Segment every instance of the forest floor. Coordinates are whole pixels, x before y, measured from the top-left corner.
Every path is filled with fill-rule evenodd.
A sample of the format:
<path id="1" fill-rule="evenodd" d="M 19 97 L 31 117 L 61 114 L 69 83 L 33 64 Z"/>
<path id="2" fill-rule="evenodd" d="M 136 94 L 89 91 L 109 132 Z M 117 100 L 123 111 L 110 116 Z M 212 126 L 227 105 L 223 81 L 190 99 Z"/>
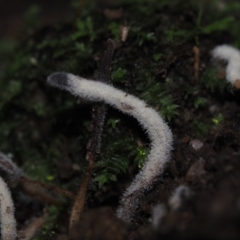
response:
<path id="1" fill-rule="evenodd" d="M 240 25 L 239 16 L 240 4 L 236 1 L 213 1 L 209 3 L 203 1 L 199 4 L 181 1 L 134 1 L 120 1 L 109 7 L 82 2 L 81 7 L 77 10 L 78 16 L 70 22 L 39 27 L 33 31 L 27 31 L 28 35 L 15 45 L 15 52 L 6 51 L 0 46 L 0 52 L 4 52 L 0 60 L 0 72 L 2 93 L 0 108 L 0 150 L 6 153 L 11 153 L 13 160 L 31 178 L 61 187 L 75 194 L 80 186 L 87 164 L 85 158 L 91 120 L 91 104 L 46 86 L 46 77 L 56 71 L 70 72 L 92 79 L 97 68 L 97 63 L 101 58 L 106 40 L 112 38 L 116 45 L 112 66 L 112 85 L 144 100 L 161 114 L 171 128 L 173 135 L 173 148 L 170 160 L 166 165 L 163 174 L 156 179 L 151 189 L 145 193 L 138 206 L 131 223 L 126 223 L 116 217 L 115 213 L 121 195 L 142 166 L 149 151 L 149 139 L 136 120 L 109 107 L 103 133 L 102 145 L 88 190 L 85 209 L 76 228 L 69 237 L 67 233 L 72 200 L 63 200 L 60 206 L 47 205 L 25 195 L 16 186 L 13 191 L 18 229 L 25 229 L 34 218 L 41 218 L 44 214 L 48 216 L 34 239 L 83 240 L 115 240 L 126 239 L 133 240 L 150 239 L 240 239 L 240 233 L 240 91 L 226 82 L 224 71 L 226 64 L 213 61 L 211 54 L 212 49 L 219 44 L 229 44 L 240 48 Z M 128 33 L 123 41 L 121 33 L 124 26 Z M 179 192 L 177 200 L 173 203 L 173 194 Z"/>

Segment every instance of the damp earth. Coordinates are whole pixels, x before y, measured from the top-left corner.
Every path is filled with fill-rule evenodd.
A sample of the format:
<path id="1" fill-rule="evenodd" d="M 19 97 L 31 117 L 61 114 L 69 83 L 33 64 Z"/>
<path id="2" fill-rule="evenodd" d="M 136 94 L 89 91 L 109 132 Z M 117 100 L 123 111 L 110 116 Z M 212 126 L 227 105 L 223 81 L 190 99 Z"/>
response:
<path id="1" fill-rule="evenodd" d="M 183 1 L 131 0 L 126 1 L 76 1 L 71 16 L 60 23 L 42 24 L 35 26 L 32 21 L 24 26 L 23 34 L 12 42 L 0 41 L 0 150 L 5 153 L 31 178 L 67 190 L 75 195 L 83 181 L 88 164 L 85 157 L 91 130 L 94 126 L 91 121 L 94 110 L 92 104 L 46 85 L 46 77 L 54 72 L 63 71 L 98 80 L 98 63 L 102 56 L 107 39 L 111 38 L 115 43 L 114 57 L 111 63 L 111 85 L 143 100 L 161 114 L 173 132 L 174 143 L 171 156 L 162 174 L 158 176 L 150 189 L 146 191 L 138 206 L 131 223 L 126 223 L 116 217 L 116 209 L 122 194 L 136 174 L 142 167 L 149 151 L 150 144 L 147 133 L 141 128 L 136 120 L 109 107 L 107 113 L 101 139 L 101 147 L 97 154 L 92 175 L 86 195 L 84 210 L 79 221 L 69 235 L 68 232 L 69 217 L 74 200 L 54 194 L 61 204 L 52 205 L 25 194 L 16 185 L 11 189 L 15 206 L 15 214 L 19 230 L 26 229 L 35 218 L 44 219 L 32 239 L 88 240 L 195 239 L 240 239 L 240 91 L 225 80 L 225 62 L 214 61 L 211 56 L 211 51 L 216 45 L 229 44 L 239 48 L 240 42 L 239 32 L 240 26 L 239 16 L 240 6 L 239 1 Z M 35 19 L 38 11 L 32 11 L 27 17 Z M 122 106 L 129 109 L 133 106 Z M 177 193 L 177 198 L 172 197 Z"/>

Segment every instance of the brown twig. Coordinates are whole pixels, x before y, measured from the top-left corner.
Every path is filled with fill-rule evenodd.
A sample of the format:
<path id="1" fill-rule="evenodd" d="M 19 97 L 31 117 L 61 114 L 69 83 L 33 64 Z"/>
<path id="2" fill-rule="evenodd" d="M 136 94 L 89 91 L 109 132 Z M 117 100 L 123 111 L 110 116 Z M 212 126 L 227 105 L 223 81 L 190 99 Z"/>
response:
<path id="1" fill-rule="evenodd" d="M 199 78 L 200 62 L 200 51 L 198 47 L 196 46 L 193 47 L 194 61 L 194 77 L 197 82 L 198 82 Z"/>
<path id="2" fill-rule="evenodd" d="M 38 180 L 34 180 L 24 176 L 25 177 L 21 177 L 21 181 L 31 184 L 35 185 L 35 186 L 37 185 L 45 189 L 53 192 L 56 193 L 60 194 L 69 198 L 74 199 L 75 197 L 72 193 L 68 191 L 55 186 L 50 184 L 47 184 Z"/>
<path id="3" fill-rule="evenodd" d="M 46 210 L 45 208 L 43 215 L 32 220 L 30 222 L 25 228 L 21 231 L 20 232 L 21 237 L 20 238 L 24 240 L 29 240 L 33 238 L 40 229 L 45 222 L 47 221 L 48 217 L 48 215 Z"/>
<path id="4" fill-rule="evenodd" d="M 4 154 L 0 152 L 0 173 L 7 179 L 8 183 L 9 186 L 13 188 L 18 186 L 21 190 L 39 200 L 40 201 L 45 203 L 58 204 L 60 203 L 60 200 L 55 197 L 54 197 L 49 193 L 44 190 L 48 190 L 65 196 L 74 199 L 75 197 L 73 194 L 65 190 L 60 188 L 53 185 L 47 184 L 37 180 L 34 180 L 25 175 L 23 171 L 16 165 Z"/>
<path id="5" fill-rule="evenodd" d="M 86 196 L 86 192 L 90 181 L 91 180 L 92 172 L 97 155 L 99 153 L 102 131 L 106 115 L 107 109 L 106 105 L 102 103 L 94 105 L 92 109 L 92 128 L 91 137 L 87 144 L 87 150 L 86 159 L 88 162 L 88 166 L 84 177 L 73 206 L 70 217 L 69 228 L 69 234 L 74 226 L 80 219 L 80 215 L 84 209 L 84 205 Z M 111 64 L 115 45 L 112 39 L 108 39 L 105 46 L 105 50 L 99 64 L 97 72 L 97 80 L 105 83 L 109 83 L 111 78 L 110 73 L 111 75 Z"/>
<path id="6" fill-rule="evenodd" d="M 61 203 L 60 199 L 58 199 L 47 192 L 42 187 L 38 186 L 35 184 L 28 182 L 24 181 L 20 181 L 18 186 L 20 189 L 22 191 L 33 198 L 41 202 L 41 203 L 57 205 L 61 204 Z"/>

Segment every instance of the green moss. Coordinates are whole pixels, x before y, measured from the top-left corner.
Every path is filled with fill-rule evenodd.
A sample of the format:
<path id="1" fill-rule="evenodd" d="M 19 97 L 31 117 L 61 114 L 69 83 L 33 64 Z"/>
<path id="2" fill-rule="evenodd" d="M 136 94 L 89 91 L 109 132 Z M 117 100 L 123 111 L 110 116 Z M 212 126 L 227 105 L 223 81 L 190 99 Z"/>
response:
<path id="1" fill-rule="evenodd" d="M 92 78 L 97 67 L 97 63 L 94 59 L 101 55 L 105 41 L 111 36 L 117 43 L 112 69 L 112 84 L 126 92 L 135 95 L 160 112 L 163 117 L 171 123 L 182 116 L 181 112 L 186 107 L 194 116 L 191 126 L 193 134 L 206 134 L 210 127 L 221 122 L 221 116 L 205 119 L 199 112 L 209 106 L 209 94 L 224 91 L 229 88 L 229 84 L 224 80 L 218 80 L 216 68 L 210 66 L 210 52 L 213 46 L 224 40 L 240 47 L 239 32 L 239 22 L 236 17 L 240 5 L 231 1 L 227 4 L 226 8 L 220 11 L 216 10 L 219 1 L 211 1 L 207 4 L 189 1 L 126 0 L 112 6 L 112 8 L 122 7 L 123 11 L 122 19 L 115 20 L 108 20 L 96 7 L 96 1 L 91 0 L 84 3 L 75 19 L 67 23 L 41 28 L 38 24 L 38 30 L 30 34 L 26 34 L 26 38 L 17 44 L 13 42 L 0 41 L 0 59 L 4 66 L 0 73 L 1 78 L 0 113 L 0 150 L 12 153 L 16 162 L 32 177 L 46 181 L 50 181 L 57 185 L 63 185 L 55 167 L 67 157 L 80 166 L 81 170 L 78 176 L 74 177 L 65 184 L 71 189 L 79 183 L 86 164 L 85 157 L 86 151 L 85 147 L 89 137 L 88 129 L 91 116 L 91 105 L 68 94 L 52 88 L 46 85 L 46 77 L 54 71 L 68 71 L 88 78 Z M 95 169 L 92 189 L 108 185 L 109 187 L 128 171 L 130 165 L 135 165 L 136 169 L 142 167 L 148 153 L 148 142 L 147 137 L 136 121 L 110 109 L 104 133 L 101 151 Z M 194 79 L 192 46 L 198 44 L 201 51 L 201 69 L 199 83 Z M 127 40 L 123 45 L 120 40 L 119 27 L 127 22 L 130 28 Z M 30 22 L 40 14 L 40 9 L 33 7 L 26 16 L 26 22 Z M 51 224 L 45 232 L 49 232 L 55 227 Z M 140 138 L 142 145 L 137 143 Z M 75 2 L 79 8 L 79 1 Z"/>
<path id="2" fill-rule="evenodd" d="M 209 130 L 212 124 L 211 122 L 206 120 L 205 118 L 204 120 L 202 114 L 200 114 L 194 118 L 192 124 L 191 122 L 191 127 L 194 132 L 197 136 L 201 136 L 201 137 L 205 135 L 206 135 L 206 134 Z"/>
<path id="3" fill-rule="evenodd" d="M 108 185 L 112 181 L 117 181 L 119 176 L 126 174 L 130 163 L 134 163 L 140 168 L 141 168 L 146 158 L 147 154 L 147 149 L 144 147 L 138 147 L 133 137 L 129 132 L 129 129 L 125 126 L 126 122 L 119 119 L 114 118 L 110 118 L 107 123 L 108 128 L 105 131 L 103 139 L 102 148 L 101 160 L 95 164 L 95 173 L 96 177 L 92 180 L 98 184 L 99 188 L 108 183 Z"/>
<path id="4" fill-rule="evenodd" d="M 114 82 L 120 82 L 124 81 L 125 77 L 127 71 L 125 69 L 120 68 L 116 69 L 115 71 L 113 71 L 111 76 Z"/>
<path id="5" fill-rule="evenodd" d="M 89 1 L 83 7 L 74 23 L 44 28 L 20 43 L 11 54 L 13 60 L 6 70 L 1 82 L 1 89 L 5 92 L 1 96 L 1 129 L 0 138 L 3 143 L 2 150 L 11 151 L 23 162 L 23 156 L 27 157 L 29 149 L 34 149 L 36 156 L 44 156 L 43 148 L 37 148 L 38 141 L 46 145 L 53 142 L 52 139 L 56 139 L 59 131 L 62 136 L 64 144 L 79 146 L 87 142 L 87 131 L 83 127 L 89 116 L 81 114 L 81 121 L 77 123 L 73 120 L 76 115 L 74 109 L 81 111 L 76 99 L 66 94 L 47 87 L 45 83 L 46 76 L 54 71 L 62 70 L 91 77 L 96 68 L 96 63 L 93 59 L 93 55 L 101 52 L 105 40 L 110 36 L 120 43 L 119 36 L 119 28 L 122 22 L 118 20 L 109 20 L 103 17 L 94 7 L 94 1 Z M 224 11 L 214 11 L 219 1 L 210 4 L 208 9 L 202 4 L 196 4 L 192 2 L 184 3 L 180 1 L 161 1 L 161 3 L 152 0 L 150 1 L 124 1 L 114 7 L 120 6 L 124 8 L 124 18 L 128 20 L 130 27 L 127 43 L 120 49 L 116 51 L 112 75 L 114 85 L 134 94 L 143 99 L 150 105 L 161 112 L 165 119 L 170 120 L 179 114 L 179 105 L 177 101 L 177 96 L 172 96 L 173 85 L 167 82 L 156 73 L 156 68 L 164 68 L 164 63 L 169 53 L 173 52 L 178 41 L 188 44 L 196 43 L 196 36 L 199 43 L 212 34 L 216 37 L 231 26 L 230 33 L 235 36 L 238 25 L 233 16 L 229 16 L 229 12 L 240 5 L 233 3 L 229 3 Z M 207 69 L 201 77 L 202 83 L 209 89 L 213 91 L 217 88 L 224 90 L 228 85 L 223 81 L 219 81 L 216 77 L 214 69 Z M 33 5 L 26 15 L 26 21 L 30 22 L 40 14 L 40 9 Z M 204 105 L 205 101 L 204 97 L 200 96 L 194 99 L 193 104 L 196 109 Z M 79 154 L 77 147 L 71 155 Z M 57 146 L 50 144 L 52 150 Z M 11 55 L 10 46 L 7 53 Z M 60 154 L 53 159 L 61 158 Z M 78 138 L 79 133 L 84 137 Z M 18 141 L 25 142 L 18 145 Z M 12 146 L 17 146 L 13 151 Z M 211 15 L 207 13 L 213 11 Z"/>
<path id="6" fill-rule="evenodd" d="M 212 118 L 212 123 L 216 125 L 218 125 L 222 123 L 224 119 L 224 117 L 222 113 L 220 113 L 218 114 Z"/>
<path id="7" fill-rule="evenodd" d="M 113 37 L 116 42 L 119 43 L 120 41 L 120 37 L 119 33 L 120 29 L 120 25 L 118 23 L 114 22 L 109 22 L 107 26 L 108 31 L 109 30 Z"/>
<path id="8" fill-rule="evenodd" d="M 84 6 L 73 24 L 58 25 L 42 29 L 22 41 L 11 54 L 13 60 L 6 70 L 2 78 L 1 85 L 2 92 L 1 99 L 0 139 L 2 143 L 1 150 L 12 152 L 19 162 L 28 162 L 32 158 L 34 163 L 42 159 L 49 161 L 49 164 L 40 169 L 36 169 L 34 173 L 38 176 L 53 176 L 47 169 L 52 166 L 64 155 L 62 146 L 66 146 L 65 153 L 70 149 L 75 161 L 84 161 L 84 152 L 79 151 L 79 147 L 87 142 L 88 134 L 85 127 L 89 117 L 90 107 L 83 113 L 75 98 L 66 93 L 59 92 L 46 86 L 45 81 L 47 75 L 54 71 L 67 71 L 89 77 L 93 76 L 96 66 L 92 55 L 99 54 L 102 50 L 104 41 L 110 36 L 120 43 L 119 34 L 119 28 L 122 22 L 118 20 L 107 20 L 88 1 Z M 120 6 L 125 9 L 123 13 L 130 27 L 127 43 L 120 49 L 116 51 L 112 72 L 113 84 L 118 87 L 143 99 L 150 105 L 159 111 L 165 119 L 169 121 L 178 115 L 180 110 L 178 102 L 178 96 L 173 96 L 174 86 L 156 73 L 156 68 L 163 68 L 168 55 L 173 52 L 178 41 L 188 44 L 194 43 L 197 37 L 199 42 L 211 34 L 220 34 L 228 29 L 229 23 L 235 30 L 237 25 L 233 16 L 228 16 L 229 10 L 233 5 L 229 4 L 225 12 L 215 12 L 210 15 L 205 13 L 216 7 L 217 2 L 213 3 L 207 11 L 204 5 L 191 2 L 186 3 L 175 1 L 161 1 L 161 3 L 152 0 L 150 1 L 124 1 L 114 7 Z M 213 91 L 217 88 L 224 90 L 228 85 L 223 81 L 219 82 L 213 69 L 207 69 L 201 77 L 202 83 L 209 89 Z M 132 161 L 139 155 L 133 139 L 129 143 L 130 147 L 126 149 L 126 143 L 118 144 L 114 147 L 115 151 L 107 153 L 109 164 L 112 159 L 121 159 L 121 154 L 115 152 L 118 145 L 118 152 L 124 151 L 135 152 Z M 40 14 L 40 9 L 36 6 L 32 6 L 26 15 L 26 21 L 30 22 Z M 197 109 L 205 104 L 205 97 L 189 95 L 188 99 L 194 98 L 193 105 Z M 122 128 L 120 122 L 113 120 L 109 126 L 117 128 Z M 60 135 L 62 143 L 60 147 L 55 144 Z M 114 135 L 111 130 L 106 137 L 111 139 Z M 11 55 L 10 46 L 7 53 Z M 32 175 L 32 170 L 26 168 Z M 82 157 L 75 157 L 81 153 Z M 42 143 L 40 148 L 38 142 Z"/>
<path id="9" fill-rule="evenodd" d="M 209 68 L 205 70 L 205 71 L 201 77 L 201 81 L 205 86 L 208 89 L 212 92 L 217 91 L 223 92 L 223 91 L 227 89 L 231 90 L 231 86 L 230 85 L 225 79 L 221 78 L 221 79 L 217 77 L 218 73 L 216 67 L 215 68 L 210 66 Z"/>
<path id="10" fill-rule="evenodd" d="M 83 20 L 78 18 L 76 21 L 76 30 L 71 36 L 72 40 L 74 40 L 74 41 L 82 37 L 83 37 L 87 36 L 91 42 L 95 39 L 96 35 L 96 31 L 95 33 L 94 28 L 93 19 L 91 17 L 87 17 L 87 18 Z"/>
<path id="11" fill-rule="evenodd" d="M 228 29 L 230 24 L 231 26 L 234 22 L 234 19 L 231 15 L 230 17 L 226 17 L 223 19 L 222 19 L 212 22 L 209 24 L 201 28 L 201 32 L 204 34 L 212 34 L 214 32 L 219 31 L 223 31 Z"/>

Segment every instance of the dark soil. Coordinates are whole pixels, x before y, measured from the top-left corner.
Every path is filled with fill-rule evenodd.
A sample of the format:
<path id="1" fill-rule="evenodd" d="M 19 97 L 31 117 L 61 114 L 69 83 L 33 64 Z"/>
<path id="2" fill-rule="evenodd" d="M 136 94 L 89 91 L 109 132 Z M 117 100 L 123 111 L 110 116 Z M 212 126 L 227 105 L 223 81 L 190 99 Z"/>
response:
<path id="1" fill-rule="evenodd" d="M 72 72 L 91 79 L 97 67 L 96 60 L 100 59 L 105 41 L 110 37 L 116 41 L 114 60 L 112 64 L 113 85 L 146 100 L 148 104 L 161 112 L 171 128 L 174 136 L 174 147 L 171 158 L 162 175 L 158 177 L 151 188 L 142 198 L 131 223 L 126 223 L 115 217 L 115 211 L 122 193 L 138 170 L 137 153 L 135 149 L 141 147 L 145 153 L 148 149 L 149 139 L 135 120 L 112 109 L 108 111 L 106 125 L 104 129 L 101 152 L 98 157 L 100 162 L 111 158 L 111 154 L 117 153 L 121 161 L 131 162 L 125 173 L 116 174 L 117 180 L 107 179 L 100 188 L 97 176 L 104 176 L 101 167 L 96 167 L 87 195 L 85 211 L 71 236 L 67 235 L 68 220 L 72 202 L 65 200 L 61 206 L 48 207 L 34 199 L 21 194 L 18 189 L 14 189 L 14 197 L 18 229 L 24 228 L 33 217 L 41 216 L 46 208 L 50 217 L 35 239 L 107 240 L 176 239 L 240 239 L 240 98 L 239 91 L 228 85 L 224 77 L 220 77 L 218 71 L 222 67 L 212 61 L 211 52 L 214 46 L 224 43 L 240 46 L 239 2 L 216 1 L 215 6 L 221 6 L 216 11 L 210 3 L 202 1 L 202 5 L 189 4 L 178 1 L 158 5 L 158 1 L 129 1 L 110 6 L 112 10 L 122 8 L 122 15 L 116 20 L 104 15 L 105 5 L 97 5 L 95 9 L 85 5 L 85 10 L 89 12 L 81 17 L 88 22 L 86 15 L 92 17 L 95 35 L 91 33 L 81 35 L 74 41 L 85 44 L 79 54 L 73 47 L 73 42 L 64 38 L 74 33 L 76 28 L 71 21 L 57 26 L 42 27 L 33 32 L 20 42 L 17 48 L 20 54 L 37 59 L 38 63 L 30 66 L 25 62 L 13 65 L 8 59 L 1 65 L 3 80 L 2 86 L 6 86 L 13 79 L 22 82 L 22 88 L 8 98 L 2 95 L 1 118 L 1 149 L 5 152 L 11 152 L 14 156 L 13 160 L 34 179 L 48 181 L 46 176 L 54 176 L 52 183 L 75 193 L 86 168 L 85 154 L 86 150 L 85 146 L 89 138 L 89 126 L 91 118 L 91 105 L 45 86 L 45 78 L 52 72 L 59 70 Z M 170 201 L 174 191 L 180 186 L 186 186 L 188 190 L 179 195 L 179 203 L 175 210 Z M 128 38 L 124 43 L 119 40 L 118 26 L 131 24 Z M 194 46 L 200 50 L 199 70 L 194 69 L 196 59 L 193 50 Z M 152 211 L 159 203 L 165 211 L 157 213 Z M 153 221 L 157 214 L 163 215 L 155 227 Z M 202 13 L 201 26 L 197 24 L 200 10 Z M 125 70 L 123 77 L 117 75 L 119 69 Z M 44 103 L 42 108 L 32 107 L 36 103 Z M 59 39 L 67 40 L 62 45 L 54 40 Z M 223 23 L 231 15 L 234 21 Z M 166 99 L 167 105 L 160 101 L 160 97 Z M 176 32 L 170 37 L 169 29 Z M 147 91 L 151 94 L 148 98 L 144 95 Z M 169 106 L 178 105 L 170 111 Z M 113 118 L 117 127 L 112 127 Z M 158 60 L 157 52 L 162 55 Z M 153 39 L 148 33 L 154 33 Z M 206 30 L 209 25 L 213 30 Z M 184 34 L 176 31 L 185 30 Z"/>

